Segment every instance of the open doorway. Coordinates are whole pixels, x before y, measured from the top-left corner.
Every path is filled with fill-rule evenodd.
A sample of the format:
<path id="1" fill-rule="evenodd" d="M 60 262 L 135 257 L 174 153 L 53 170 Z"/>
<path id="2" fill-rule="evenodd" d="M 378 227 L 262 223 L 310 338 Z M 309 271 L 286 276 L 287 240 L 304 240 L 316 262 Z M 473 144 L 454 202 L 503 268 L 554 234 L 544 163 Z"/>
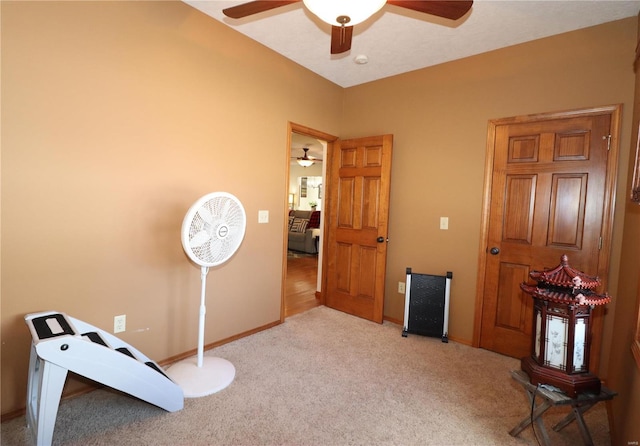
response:
<path id="1" fill-rule="evenodd" d="M 336 137 L 319 132 L 291 123 L 289 129 L 287 194 L 287 208 L 288 218 L 285 218 L 285 238 L 286 264 L 284 265 L 282 319 L 320 305 L 322 301 L 322 274 L 324 226 L 327 191 L 325 184 L 328 146 Z"/>
<path id="2" fill-rule="evenodd" d="M 284 222 L 287 226 L 287 262 L 285 286 L 284 313 L 285 318 L 302 312 L 319 305 L 321 266 L 320 258 L 322 233 L 321 223 L 323 215 L 325 193 L 323 195 L 325 166 L 324 159 L 326 152 L 327 143 L 313 136 L 292 132 L 290 140 L 289 178 L 288 189 L 288 219 Z"/>

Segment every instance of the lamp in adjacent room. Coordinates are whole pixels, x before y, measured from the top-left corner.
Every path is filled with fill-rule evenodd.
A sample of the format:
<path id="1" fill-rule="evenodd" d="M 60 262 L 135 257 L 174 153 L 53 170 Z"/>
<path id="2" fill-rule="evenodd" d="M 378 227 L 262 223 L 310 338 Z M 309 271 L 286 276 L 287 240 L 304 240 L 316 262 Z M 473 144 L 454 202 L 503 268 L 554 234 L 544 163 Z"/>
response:
<path id="1" fill-rule="evenodd" d="M 305 167 L 309 167 L 314 164 L 314 161 L 309 159 L 298 159 L 297 161 L 300 166 Z"/>
<path id="2" fill-rule="evenodd" d="M 312 159 L 308 157 L 308 152 L 309 148 L 303 148 L 304 152 L 304 153 L 303 157 L 299 157 L 297 158 L 297 162 L 300 166 L 305 167 L 309 167 L 314 164 L 315 160 Z"/>

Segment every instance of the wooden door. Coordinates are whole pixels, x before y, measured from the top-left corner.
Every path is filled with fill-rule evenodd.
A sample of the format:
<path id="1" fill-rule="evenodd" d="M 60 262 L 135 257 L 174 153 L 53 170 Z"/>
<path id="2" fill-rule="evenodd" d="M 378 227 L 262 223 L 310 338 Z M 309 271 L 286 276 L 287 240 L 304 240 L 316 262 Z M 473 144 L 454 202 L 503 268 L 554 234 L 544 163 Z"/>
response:
<path id="1" fill-rule="evenodd" d="M 524 357 L 531 353 L 532 333 L 532 298 L 520 291 L 520 283 L 529 281 L 529 271 L 557 267 L 563 254 L 567 254 L 570 264 L 577 269 L 606 279 L 612 215 L 610 204 L 613 200 L 616 157 L 611 163 L 612 110 L 533 117 L 493 123 L 493 162 L 490 186 L 490 201 L 484 258 L 484 277 L 478 277 L 482 289 L 480 347 L 514 357 Z M 602 323 L 594 323 L 593 348 L 599 351 Z M 602 251 L 604 238 L 607 252 Z"/>
<path id="2" fill-rule="evenodd" d="M 330 200 L 327 234 L 326 255 L 328 266 L 325 305 L 382 324 L 386 266 L 389 196 L 392 148 L 392 135 L 338 141 L 334 146 L 329 177 Z"/>

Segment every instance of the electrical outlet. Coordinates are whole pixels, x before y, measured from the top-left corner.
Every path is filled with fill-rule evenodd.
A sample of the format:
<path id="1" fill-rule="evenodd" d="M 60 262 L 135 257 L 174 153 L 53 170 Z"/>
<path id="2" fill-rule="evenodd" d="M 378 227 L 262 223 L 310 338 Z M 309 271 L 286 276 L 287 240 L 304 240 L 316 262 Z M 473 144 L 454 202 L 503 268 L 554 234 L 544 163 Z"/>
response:
<path id="1" fill-rule="evenodd" d="M 405 282 L 398 282 L 398 293 L 403 294 L 405 294 Z"/>
<path id="2" fill-rule="evenodd" d="M 258 215 L 258 223 L 268 223 L 269 221 L 269 211 L 267 210 L 259 210 Z"/>
<path id="3" fill-rule="evenodd" d="M 123 332 L 126 330 L 126 315 L 120 315 L 114 317 L 114 333 L 118 333 Z"/>
<path id="4" fill-rule="evenodd" d="M 441 217 L 440 220 L 440 229 L 443 230 L 447 230 L 448 228 L 449 221 L 448 217 Z"/>

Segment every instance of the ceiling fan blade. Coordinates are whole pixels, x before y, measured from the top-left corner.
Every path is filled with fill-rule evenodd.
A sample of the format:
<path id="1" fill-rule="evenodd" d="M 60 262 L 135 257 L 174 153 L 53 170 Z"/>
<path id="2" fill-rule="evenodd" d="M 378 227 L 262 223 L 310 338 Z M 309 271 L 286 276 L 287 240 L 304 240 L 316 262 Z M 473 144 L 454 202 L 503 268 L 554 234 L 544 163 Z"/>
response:
<path id="1" fill-rule="evenodd" d="M 387 4 L 388 4 L 429 14 L 445 18 L 454 20 L 458 19 L 467 13 L 471 8 L 473 4 L 472 0 L 415 0 L 387 0 Z"/>
<path id="2" fill-rule="evenodd" d="M 242 4 L 224 9 L 222 12 L 228 17 L 236 19 L 243 18 L 248 16 L 291 4 L 300 2 L 302 0 L 265 0 L 261 1 L 254 1 Z"/>
<path id="3" fill-rule="evenodd" d="M 353 26 L 336 26 L 332 26 L 331 41 L 331 54 L 339 54 L 350 50 L 351 46 L 353 30 Z"/>

